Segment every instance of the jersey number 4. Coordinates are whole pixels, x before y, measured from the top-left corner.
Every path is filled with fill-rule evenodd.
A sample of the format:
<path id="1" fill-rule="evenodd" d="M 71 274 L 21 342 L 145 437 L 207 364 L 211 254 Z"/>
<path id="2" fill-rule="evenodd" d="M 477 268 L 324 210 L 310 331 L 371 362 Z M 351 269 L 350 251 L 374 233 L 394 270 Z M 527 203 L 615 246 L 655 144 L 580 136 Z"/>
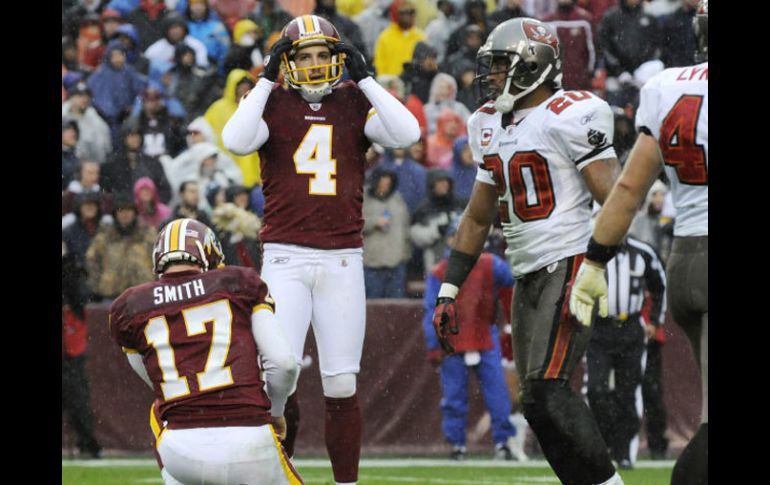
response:
<path id="1" fill-rule="evenodd" d="M 336 175 L 336 161 L 332 156 L 332 143 L 333 125 L 312 124 L 303 138 L 293 156 L 297 174 L 310 174 L 314 176 L 309 180 L 309 195 L 336 195 L 336 180 L 331 176 Z"/>
<path id="2" fill-rule="evenodd" d="M 232 313 L 228 299 L 186 309 L 182 311 L 188 337 L 207 333 L 206 323 L 211 323 L 212 333 L 211 344 L 204 370 L 196 374 L 199 392 L 232 384 L 233 380 L 230 367 L 225 365 L 231 342 L 232 330 Z M 163 380 L 161 388 L 165 401 L 190 394 L 187 377 L 179 375 L 175 359 L 174 349 L 170 341 L 170 330 L 165 316 L 158 316 L 149 320 L 144 332 L 147 342 L 155 349 Z"/>
<path id="3" fill-rule="evenodd" d="M 669 112 L 661 124 L 660 135 L 660 145 L 665 164 L 674 167 L 681 183 L 689 185 L 707 185 L 708 181 L 705 151 L 703 145 L 696 144 L 697 127 L 703 96 L 695 95 L 683 95 Z"/>
<path id="4" fill-rule="evenodd" d="M 522 222 L 528 222 L 548 218 L 555 208 L 555 199 L 551 176 L 548 167 L 547 160 L 534 150 L 527 152 L 517 152 L 508 162 L 509 184 L 513 200 L 513 211 Z M 503 162 L 498 154 L 483 156 L 485 168 L 492 172 L 496 185 L 498 196 L 503 198 L 506 193 L 506 183 L 504 172 Z M 500 213 L 502 222 L 510 223 L 508 205 L 507 201 L 500 201 Z"/>

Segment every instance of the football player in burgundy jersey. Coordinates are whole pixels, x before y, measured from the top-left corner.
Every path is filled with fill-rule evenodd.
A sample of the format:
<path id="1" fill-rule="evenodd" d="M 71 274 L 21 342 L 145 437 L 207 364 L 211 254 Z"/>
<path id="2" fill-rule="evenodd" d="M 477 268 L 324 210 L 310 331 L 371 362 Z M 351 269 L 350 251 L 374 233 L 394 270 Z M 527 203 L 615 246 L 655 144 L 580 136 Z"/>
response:
<path id="1" fill-rule="evenodd" d="M 639 135 L 619 179 L 599 214 L 586 254 L 586 259 L 577 276 L 570 300 L 570 309 L 582 322 L 591 319 L 595 299 L 599 299 L 599 314 L 607 315 L 607 286 L 604 276 L 605 265 L 616 253 L 637 209 L 662 169 L 671 182 L 674 204 L 677 210 L 671 254 L 667 262 L 668 299 L 674 320 L 682 327 L 689 339 L 701 370 L 702 400 L 701 424 L 696 434 L 677 460 L 672 476 L 672 485 L 691 484 L 704 484 L 708 482 L 708 0 L 700 0 L 693 22 L 697 42 L 696 65 L 667 69 L 648 81 L 641 90 L 636 122 Z"/>
<path id="2" fill-rule="evenodd" d="M 512 305 L 513 348 L 521 384 L 521 402 L 525 417 L 561 483 L 577 485 L 622 485 L 590 408 L 569 386 L 569 379 L 587 347 L 591 328 L 580 325 L 567 309 L 567 294 L 590 235 L 591 199 L 603 203 L 620 169 L 612 144 L 614 121 L 612 111 L 605 101 L 586 91 L 565 91 L 561 88 L 563 47 L 553 27 L 531 18 L 515 18 L 502 23 L 493 30 L 477 54 L 478 74 L 487 86 L 489 101 L 469 119 L 469 140 L 479 168 L 471 198 L 460 223 L 436 305 L 433 324 L 439 338 L 453 344 L 464 316 L 457 314 L 456 296 L 479 256 L 491 225 L 499 213 L 507 245 L 506 254 L 518 283 Z"/>
<path id="3" fill-rule="evenodd" d="M 326 19 L 313 15 L 303 15 L 288 22 L 266 59 L 263 77 L 244 98 L 222 132 L 224 145 L 237 155 L 259 150 L 265 199 L 264 220 L 260 236 L 264 246 L 262 278 L 269 284 L 277 303 L 277 318 L 286 328 L 298 365 L 301 361 L 308 328 L 312 324 L 317 345 L 326 411 L 325 437 L 336 483 L 357 482 L 362 420 L 356 393 L 356 376 L 359 371 L 365 330 L 365 297 L 362 254 L 362 205 L 366 150 L 372 142 L 391 148 L 408 147 L 420 138 L 419 124 L 409 110 L 370 77 L 364 57 L 353 46 L 342 43 L 335 27 Z M 292 455 L 298 412 L 295 398 L 287 403 L 288 438 L 283 444 Z M 353 81 L 341 82 L 344 66 Z M 287 85 L 275 83 L 281 69 Z M 294 419 L 289 418 L 289 409 L 295 409 Z"/>
<path id="4" fill-rule="evenodd" d="M 266 285 L 252 268 L 224 267 L 221 246 L 212 230 L 202 223 L 191 219 L 178 219 L 166 225 L 159 235 L 153 251 L 154 270 L 161 276 L 157 281 L 129 288 L 114 301 L 110 310 L 110 328 L 113 339 L 125 350 L 131 367 L 155 392 L 151 422 L 156 438 L 156 452 L 165 484 L 203 483 L 212 485 L 301 484 L 301 480 L 278 441 L 285 435 L 284 405 L 297 373 L 289 343 L 275 317 L 275 305 Z"/>

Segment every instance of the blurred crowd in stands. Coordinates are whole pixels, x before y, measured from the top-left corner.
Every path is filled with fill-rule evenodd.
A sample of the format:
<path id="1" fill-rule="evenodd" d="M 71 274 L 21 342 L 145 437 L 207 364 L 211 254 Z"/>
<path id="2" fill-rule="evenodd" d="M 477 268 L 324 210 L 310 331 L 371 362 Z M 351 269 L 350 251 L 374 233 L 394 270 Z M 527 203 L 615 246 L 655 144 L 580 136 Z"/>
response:
<path id="1" fill-rule="evenodd" d="M 365 54 L 377 81 L 400 99 L 419 120 L 423 137 L 414 146 L 394 150 L 373 146 L 367 154 L 367 187 L 364 194 L 366 283 L 368 297 L 420 297 L 425 275 L 444 254 L 446 229 L 462 212 L 473 187 L 476 169 L 467 143 L 466 120 L 482 103 L 474 83 L 476 51 L 497 23 L 524 15 L 553 23 L 564 46 L 564 89 L 592 91 L 607 100 L 615 110 L 615 148 L 622 163 L 635 138 L 634 119 L 640 86 L 663 68 L 692 64 L 694 46 L 691 23 L 697 0 L 90 0 L 62 0 L 62 238 L 77 274 L 73 280 L 86 302 L 114 299 L 125 288 L 152 279 L 151 255 L 153 239 L 165 222 L 180 217 L 193 217 L 215 228 L 225 247 L 227 263 L 260 267 L 259 227 L 263 211 L 259 154 L 237 156 L 222 146 L 221 131 L 241 96 L 253 87 L 261 71 L 263 57 L 280 35 L 280 28 L 294 16 L 311 12 L 329 18 L 343 38 Z M 664 180 L 641 210 L 634 227 L 637 235 L 661 250 L 673 216 Z M 501 251 L 505 243 L 488 245 Z"/>

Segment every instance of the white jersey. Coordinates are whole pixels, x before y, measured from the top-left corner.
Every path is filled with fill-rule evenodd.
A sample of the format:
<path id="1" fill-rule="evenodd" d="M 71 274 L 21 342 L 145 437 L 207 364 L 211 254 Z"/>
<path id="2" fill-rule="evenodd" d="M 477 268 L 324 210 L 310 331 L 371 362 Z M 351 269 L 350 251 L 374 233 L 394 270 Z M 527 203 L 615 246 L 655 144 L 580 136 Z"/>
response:
<path id="1" fill-rule="evenodd" d="M 694 66 L 667 69 L 648 81 L 641 90 L 636 120 L 636 130 L 646 127 L 659 144 L 664 161 L 665 172 L 670 181 L 676 213 L 674 228 L 674 236 L 708 236 L 708 62 Z"/>
<path id="2" fill-rule="evenodd" d="M 499 198 L 501 220 L 508 247 L 506 254 L 516 277 L 541 269 L 550 264 L 585 251 L 591 232 L 590 224 L 592 197 L 580 173 L 592 161 L 617 157 L 612 144 L 614 129 L 614 119 L 611 109 L 605 101 L 586 91 L 559 91 L 536 107 L 514 113 L 514 124 L 500 129 L 500 114 L 493 115 L 477 111 L 469 122 L 469 137 L 474 156 L 480 164 L 476 180 L 496 186 Z"/>

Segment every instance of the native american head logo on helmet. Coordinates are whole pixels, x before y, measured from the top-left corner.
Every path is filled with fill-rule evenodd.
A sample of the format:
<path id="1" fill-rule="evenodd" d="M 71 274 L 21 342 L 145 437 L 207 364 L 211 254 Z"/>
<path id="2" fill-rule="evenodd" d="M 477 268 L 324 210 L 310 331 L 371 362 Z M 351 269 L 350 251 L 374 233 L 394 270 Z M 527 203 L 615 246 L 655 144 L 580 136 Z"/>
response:
<path id="1" fill-rule="evenodd" d="M 153 268 L 155 273 L 159 274 L 164 272 L 169 264 L 176 262 L 196 264 L 206 271 L 224 266 L 224 254 L 220 243 L 214 232 L 206 225 L 196 220 L 184 218 L 186 219 L 177 219 L 167 224 L 158 235 L 153 251 Z"/>

